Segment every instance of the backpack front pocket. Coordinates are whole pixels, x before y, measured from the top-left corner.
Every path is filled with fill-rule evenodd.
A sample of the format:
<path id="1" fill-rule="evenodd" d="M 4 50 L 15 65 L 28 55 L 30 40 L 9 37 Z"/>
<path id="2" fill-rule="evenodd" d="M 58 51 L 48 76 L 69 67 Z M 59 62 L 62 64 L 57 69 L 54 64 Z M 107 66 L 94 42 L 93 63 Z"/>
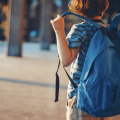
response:
<path id="1" fill-rule="evenodd" d="M 106 77 L 104 82 L 103 83 L 103 94 L 105 94 L 104 97 L 104 101 L 106 98 L 106 106 L 107 104 L 109 108 L 110 106 L 115 105 L 117 108 L 119 106 L 119 104 L 118 105 L 117 107 L 117 103 L 119 103 L 120 100 L 120 74 L 115 73 L 115 74 L 110 75 L 112 74 L 110 74 Z"/>

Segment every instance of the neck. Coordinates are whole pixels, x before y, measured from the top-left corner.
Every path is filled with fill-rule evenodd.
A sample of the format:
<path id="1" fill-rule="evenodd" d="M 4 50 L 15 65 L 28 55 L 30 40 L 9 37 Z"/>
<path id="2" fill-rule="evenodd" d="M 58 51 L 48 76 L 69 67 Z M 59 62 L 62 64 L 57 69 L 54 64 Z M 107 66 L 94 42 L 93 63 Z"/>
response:
<path id="1" fill-rule="evenodd" d="M 90 20 L 95 20 L 96 19 L 101 20 L 101 16 L 97 16 L 93 18 Z"/>

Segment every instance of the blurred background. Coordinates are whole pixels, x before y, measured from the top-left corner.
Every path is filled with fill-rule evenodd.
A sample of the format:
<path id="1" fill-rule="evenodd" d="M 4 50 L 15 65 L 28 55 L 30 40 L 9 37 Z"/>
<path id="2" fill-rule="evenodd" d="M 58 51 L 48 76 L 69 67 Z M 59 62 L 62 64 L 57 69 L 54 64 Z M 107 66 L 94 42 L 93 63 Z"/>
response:
<path id="1" fill-rule="evenodd" d="M 68 11 L 68 7 L 69 0 L 0 0 L 0 120 L 41 120 L 45 119 L 46 120 L 65 120 L 66 108 L 66 101 L 67 87 L 68 79 L 61 66 L 59 73 L 60 77 L 60 87 L 59 102 L 54 104 L 55 92 L 55 74 L 57 67 L 58 61 L 58 57 L 55 34 L 50 24 L 50 20 L 55 18 L 57 14 L 61 14 L 64 12 Z M 115 15 L 120 12 L 120 0 L 109 0 L 110 4 L 109 8 L 105 13 L 103 17 L 103 22 L 110 24 Z M 67 35 L 71 27 L 74 23 L 78 23 L 82 21 L 82 20 L 73 16 L 69 16 L 65 18 L 66 25 L 65 23 L 65 31 Z M 66 67 L 67 71 L 69 72 L 70 67 Z M 112 118 L 111 120 L 115 119 L 117 120 L 120 118 Z"/>

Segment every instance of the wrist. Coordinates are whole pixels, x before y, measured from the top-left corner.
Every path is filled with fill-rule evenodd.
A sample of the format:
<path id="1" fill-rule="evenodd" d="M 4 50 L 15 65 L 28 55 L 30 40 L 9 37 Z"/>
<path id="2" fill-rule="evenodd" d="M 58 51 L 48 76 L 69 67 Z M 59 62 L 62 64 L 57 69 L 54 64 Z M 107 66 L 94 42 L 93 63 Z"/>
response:
<path id="1" fill-rule="evenodd" d="M 65 33 L 64 29 L 59 29 L 54 31 L 56 32 L 54 33 L 59 34 L 65 34 Z"/>

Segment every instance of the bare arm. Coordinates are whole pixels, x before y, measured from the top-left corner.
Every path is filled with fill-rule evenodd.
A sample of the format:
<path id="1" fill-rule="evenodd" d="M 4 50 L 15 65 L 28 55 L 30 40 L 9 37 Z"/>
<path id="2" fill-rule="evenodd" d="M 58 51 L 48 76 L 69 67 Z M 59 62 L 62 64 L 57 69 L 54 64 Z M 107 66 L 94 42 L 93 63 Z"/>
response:
<path id="1" fill-rule="evenodd" d="M 70 49 L 67 43 L 64 29 L 64 18 L 60 15 L 58 15 L 57 18 L 56 18 L 53 20 L 51 20 L 51 23 L 56 34 L 57 42 L 57 46 L 60 59 L 61 62 L 63 67 L 66 67 L 70 65 L 77 55 L 79 51 L 79 48 L 74 48 Z"/>

